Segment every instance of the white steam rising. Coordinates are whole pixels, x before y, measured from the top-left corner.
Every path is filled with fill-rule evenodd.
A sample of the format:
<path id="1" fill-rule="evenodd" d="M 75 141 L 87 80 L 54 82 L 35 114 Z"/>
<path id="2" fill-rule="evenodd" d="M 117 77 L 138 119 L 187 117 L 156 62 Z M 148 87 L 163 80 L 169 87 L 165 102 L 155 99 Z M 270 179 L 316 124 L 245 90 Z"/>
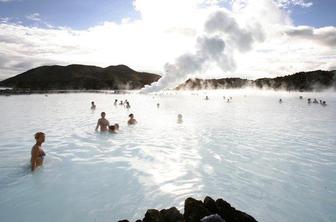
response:
<path id="1" fill-rule="evenodd" d="M 263 41 L 263 34 L 259 26 L 257 31 L 250 28 L 244 28 L 239 25 L 233 16 L 231 16 L 229 12 L 222 10 L 218 10 L 211 14 L 210 15 L 204 25 L 204 33 L 196 38 L 195 52 L 182 55 L 177 58 L 173 64 L 167 63 L 164 68 L 164 74 L 159 81 L 146 86 L 142 90 L 142 92 L 147 93 L 159 91 L 170 87 L 174 87 L 186 79 L 188 75 L 195 74 L 206 71 L 207 64 L 213 63 L 225 72 L 234 70 L 236 67 L 234 57 L 235 51 L 244 52 L 251 50 L 252 46 L 255 41 Z"/>

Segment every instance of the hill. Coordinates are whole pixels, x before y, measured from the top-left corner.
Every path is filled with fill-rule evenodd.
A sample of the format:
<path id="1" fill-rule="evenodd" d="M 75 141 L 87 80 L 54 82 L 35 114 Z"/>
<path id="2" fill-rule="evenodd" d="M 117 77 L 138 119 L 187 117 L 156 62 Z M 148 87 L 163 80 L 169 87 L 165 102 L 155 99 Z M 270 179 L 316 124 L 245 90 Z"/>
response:
<path id="1" fill-rule="evenodd" d="M 111 89 L 115 90 L 132 89 L 139 89 L 146 85 L 158 80 L 160 76 L 155 74 L 142 72 L 138 72 L 124 65 L 110 66 L 103 68 L 95 66 L 79 65 L 73 64 L 75 65 L 61 66 L 56 65 L 50 66 L 42 66 L 27 71 L 23 73 L 0 82 L 0 86 L 5 87 L 10 87 L 18 89 L 45 90 L 52 90 L 89 89 Z"/>
<path id="2" fill-rule="evenodd" d="M 185 82 L 181 84 L 176 87 L 177 90 L 190 90 L 213 89 L 234 89 L 248 87 L 253 87 L 261 89 L 288 90 L 286 91 L 320 91 L 328 88 L 332 88 L 336 89 L 336 71 L 328 71 L 316 70 L 318 71 L 305 72 L 301 72 L 290 75 L 280 77 L 272 78 L 261 78 L 256 80 L 252 80 L 237 78 L 206 79 L 189 79 Z"/>

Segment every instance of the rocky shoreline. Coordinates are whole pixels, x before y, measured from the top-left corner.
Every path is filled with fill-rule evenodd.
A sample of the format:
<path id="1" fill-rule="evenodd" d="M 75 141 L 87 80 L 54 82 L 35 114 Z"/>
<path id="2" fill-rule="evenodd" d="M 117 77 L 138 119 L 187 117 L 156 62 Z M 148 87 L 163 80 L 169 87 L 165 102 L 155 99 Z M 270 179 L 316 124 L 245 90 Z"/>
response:
<path id="1" fill-rule="evenodd" d="M 39 90 L 19 89 L 0 89 L 0 96 L 22 95 L 41 94 L 56 94 L 75 93 L 93 93 L 112 94 L 124 94 L 130 92 L 126 90 Z"/>
<path id="2" fill-rule="evenodd" d="M 136 220 L 136 222 L 256 222 L 256 219 L 249 215 L 232 207 L 229 203 L 222 199 L 215 200 L 207 196 L 203 201 L 194 199 L 190 197 L 185 200 L 184 207 L 184 212 L 182 215 L 176 207 L 172 207 L 168 209 L 156 210 L 158 209 L 148 209 L 143 219 Z M 126 219 L 124 220 L 120 220 L 117 222 L 130 222 Z"/>

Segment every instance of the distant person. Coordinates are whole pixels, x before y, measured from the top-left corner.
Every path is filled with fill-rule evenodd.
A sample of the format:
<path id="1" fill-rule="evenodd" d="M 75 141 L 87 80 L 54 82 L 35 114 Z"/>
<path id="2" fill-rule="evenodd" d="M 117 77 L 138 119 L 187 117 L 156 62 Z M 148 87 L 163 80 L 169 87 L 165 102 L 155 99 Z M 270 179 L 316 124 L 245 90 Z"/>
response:
<path id="1" fill-rule="evenodd" d="M 117 131 L 115 125 L 111 125 L 110 127 L 109 125 L 109 132 L 111 133 L 115 133 L 113 134 L 117 133 Z"/>
<path id="2" fill-rule="evenodd" d="M 227 103 L 230 103 L 230 99 L 227 99 Z"/>
<path id="3" fill-rule="evenodd" d="M 119 105 L 124 105 L 123 101 L 120 101 Z"/>
<path id="4" fill-rule="evenodd" d="M 209 97 L 207 96 L 206 95 L 205 100 L 209 100 Z"/>
<path id="5" fill-rule="evenodd" d="M 316 98 L 315 98 L 313 102 L 315 104 L 319 103 L 318 102 Z"/>
<path id="6" fill-rule="evenodd" d="M 301 97 L 300 95 L 299 99 L 303 99 L 302 95 Z"/>
<path id="7" fill-rule="evenodd" d="M 160 108 L 160 103 L 157 103 L 157 108 Z"/>
<path id="8" fill-rule="evenodd" d="M 182 114 L 178 114 L 177 118 L 178 116 L 177 120 L 178 121 L 176 122 L 180 124 L 183 123 L 183 119 L 181 118 L 183 118 Z"/>
<path id="9" fill-rule="evenodd" d="M 128 101 L 126 101 L 126 108 L 128 109 L 132 108 L 131 107 Z"/>
<path id="10" fill-rule="evenodd" d="M 282 103 L 283 102 L 281 98 L 279 99 L 279 103 Z"/>
<path id="11" fill-rule="evenodd" d="M 96 109 L 96 106 L 93 100 L 91 103 L 91 109 Z"/>
<path id="12" fill-rule="evenodd" d="M 115 99 L 114 103 L 115 107 L 118 103 L 118 99 Z"/>
<path id="13" fill-rule="evenodd" d="M 107 113 L 103 112 L 101 114 L 101 118 L 98 120 L 97 125 L 95 130 L 97 131 L 100 126 L 100 131 L 103 132 L 104 132 L 108 131 L 109 123 L 109 121 L 105 118 L 106 114 Z"/>
<path id="14" fill-rule="evenodd" d="M 130 114 L 129 117 L 130 118 L 127 123 L 129 124 L 127 125 L 134 125 L 138 122 L 136 121 L 138 120 L 134 119 L 134 115 L 132 114 Z"/>
<path id="15" fill-rule="evenodd" d="M 117 123 L 114 124 L 116 131 L 119 131 L 119 124 Z"/>
<path id="16" fill-rule="evenodd" d="M 44 157 L 46 155 L 42 148 L 42 144 L 45 140 L 45 134 L 42 132 L 37 132 L 35 135 L 36 144 L 32 147 L 31 154 L 31 170 L 34 171 L 38 166 L 42 166 Z"/>
<path id="17" fill-rule="evenodd" d="M 322 104 L 323 106 L 327 106 L 326 101 L 323 101 Z"/>
<path id="18" fill-rule="evenodd" d="M 308 104 L 312 103 L 311 102 L 311 98 L 308 98 L 307 101 Z"/>

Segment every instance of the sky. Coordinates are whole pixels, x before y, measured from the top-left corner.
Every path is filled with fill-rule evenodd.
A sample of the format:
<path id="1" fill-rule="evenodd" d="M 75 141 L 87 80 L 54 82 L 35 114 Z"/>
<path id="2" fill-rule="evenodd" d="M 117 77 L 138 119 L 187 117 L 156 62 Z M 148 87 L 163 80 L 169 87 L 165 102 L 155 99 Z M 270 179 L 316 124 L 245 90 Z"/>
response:
<path id="1" fill-rule="evenodd" d="M 262 77 L 274 77 L 298 72 L 320 69 L 336 71 L 336 1 L 332 0 L 168 0 L 102 0 L 98 1 L 88 0 L 0 0 L 0 80 L 8 78 L 35 67 L 45 65 L 59 65 L 78 64 L 95 65 L 103 67 L 111 65 L 124 64 L 136 70 L 152 72 L 167 76 L 166 83 L 182 81 L 189 77 L 212 78 L 235 77 L 254 79 Z"/>

